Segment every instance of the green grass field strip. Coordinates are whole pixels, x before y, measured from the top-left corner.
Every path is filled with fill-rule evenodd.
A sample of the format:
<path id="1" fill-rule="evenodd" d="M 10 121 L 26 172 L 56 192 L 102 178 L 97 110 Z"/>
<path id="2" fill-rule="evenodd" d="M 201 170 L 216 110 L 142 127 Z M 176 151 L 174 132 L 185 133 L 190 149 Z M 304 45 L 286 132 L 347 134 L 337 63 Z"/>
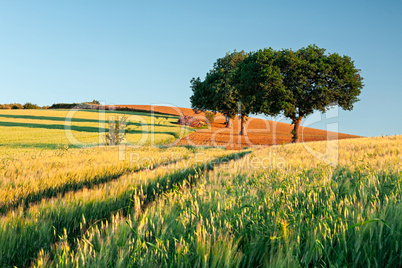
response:
<path id="1" fill-rule="evenodd" d="M 121 216 L 113 218 L 109 225 L 97 226 L 87 232 L 75 249 L 69 248 L 63 242 L 53 249 L 51 254 L 41 253 L 37 267 L 54 267 L 58 264 L 67 267 L 95 267 L 105 263 L 112 267 L 165 266 L 180 267 L 201 267 L 324 266 L 338 267 L 353 264 L 357 265 L 373 263 L 379 266 L 400 267 L 402 263 L 400 244 L 402 237 L 401 171 L 353 171 L 343 166 L 329 171 L 324 166 L 289 174 L 274 172 L 267 174 L 260 173 L 228 172 L 224 169 L 201 174 L 196 188 L 168 192 L 141 214 L 134 213 L 127 218 Z M 332 180 L 325 181 L 328 174 Z"/>
<path id="2" fill-rule="evenodd" d="M 207 163 L 199 164 L 193 163 L 190 168 L 181 169 L 153 178 L 143 179 L 133 176 L 126 176 L 103 185 L 97 189 L 85 190 L 66 194 L 64 198 L 44 200 L 39 204 L 31 207 L 19 215 L 9 215 L 2 219 L 0 231 L 0 255 L 1 265 L 8 265 L 25 266 L 29 264 L 32 258 L 36 257 L 39 249 L 49 250 L 52 244 L 60 239 L 65 229 L 72 244 L 76 237 L 80 236 L 83 229 L 97 221 L 101 222 L 110 218 L 113 212 L 120 211 L 124 214 L 132 202 L 133 195 L 141 194 L 146 202 L 152 201 L 155 196 L 171 189 L 176 185 L 192 176 L 201 173 L 205 170 L 212 169 L 216 163 L 223 159 L 228 160 L 241 157 L 249 152 L 240 152 L 216 157 Z"/>
<path id="3" fill-rule="evenodd" d="M 23 196 L 21 196 L 5 204 L 0 204 L 0 215 L 5 213 L 22 205 L 24 209 L 31 205 L 40 201 L 43 199 L 51 198 L 57 196 L 62 196 L 69 192 L 76 191 L 86 188 L 90 189 L 97 186 L 117 179 L 120 177 L 129 173 L 135 173 L 144 170 L 152 170 L 158 167 L 176 163 L 176 162 L 187 158 L 187 156 L 183 156 L 175 159 L 170 159 L 166 161 L 162 161 L 157 163 L 153 162 L 143 162 L 142 166 L 128 167 L 105 174 L 91 174 L 91 177 L 85 177 L 80 180 L 72 180 L 67 175 L 65 183 L 56 187 L 40 189 Z"/>
<path id="4" fill-rule="evenodd" d="M 87 110 L 72 111 L 66 110 L 2 110 L 0 113 L 0 146 L 19 148 L 29 147 L 46 148 L 56 149 L 59 144 L 70 146 L 72 148 L 81 148 L 84 146 L 95 146 L 104 143 L 104 136 L 108 129 L 108 123 L 110 118 L 116 118 L 120 116 L 127 116 L 129 121 L 127 125 L 126 139 L 125 143 L 136 145 L 140 140 L 142 145 L 152 145 L 169 143 L 188 134 L 194 130 L 192 128 L 181 126 L 176 123 L 178 117 L 167 115 L 154 115 L 149 113 L 114 111 L 106 111 L 102 112 Z M 77 140 L 71 144 L 71 139 L 67 138 L 65 130 L 66 118 L 71 118 L 70 133 Z"/>

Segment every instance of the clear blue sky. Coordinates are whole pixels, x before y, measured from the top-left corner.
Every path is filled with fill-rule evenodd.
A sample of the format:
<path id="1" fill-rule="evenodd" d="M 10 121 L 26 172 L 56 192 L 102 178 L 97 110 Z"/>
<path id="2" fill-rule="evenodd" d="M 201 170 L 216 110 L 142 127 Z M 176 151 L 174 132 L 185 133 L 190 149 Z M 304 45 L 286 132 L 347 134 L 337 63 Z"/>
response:
<path id="1" fill-rule="evenodd" d="M 340 132 L 369 136 L 402 134 L 402 92 L 401 88 L 402 68 L 402 1 L 197 1 L 109 1 L 103 0 L 81 1 L 12 1 L 0 0 L 0 73 L 1 103 L 20 102 L 32 102 L 41 105 L 48 105 L 58 102 L 78 102 L 96 99 L 111 104 L 146 104 L 163 103 L 186 107 L 190 107 L 190 78 L 199 76 L 203 78 L 217 58 L 224 56 L 226 52 L 236 50 L 254 51 L 264 47 L 297 49 L 313 43 L 330 51 L 351 56 L 365 79 L 360 101 L 351 112 L 340 112 L 337 120 Z M 324 122 L 310 126 L 325 128 Z"/>

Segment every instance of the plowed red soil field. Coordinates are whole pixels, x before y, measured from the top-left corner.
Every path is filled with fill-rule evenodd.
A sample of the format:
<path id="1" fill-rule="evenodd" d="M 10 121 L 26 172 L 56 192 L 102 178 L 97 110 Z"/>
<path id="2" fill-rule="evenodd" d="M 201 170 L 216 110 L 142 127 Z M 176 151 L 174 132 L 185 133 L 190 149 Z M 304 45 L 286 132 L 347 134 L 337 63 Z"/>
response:
<path id="1" fill-rule="evenodd" d="M 194 132 L 178 141 L 176 144 L 181 145 L 208 146 L 222 146 L 228 149 L 239 149 L 245 147 L 264 146 L 287 143 L 291 143 L 293 125 L 289 124 L 250 117 L 246 120 L 245 126 L 246 134 L 242 136 L 238 135 L 240 128 L 240 123 L 237 118 L 234 120 L 231 128 L 226 128 L 224 123 L 225 121 L 223 116 L 218 114 L 213 123 L 209 125 L 207 129 L 198 129 Z M 140 105 L 116 105 L 117 110 L 125 108 L 140 111 L 153 111 L 157 113 L 161 113 L 180 116 L 183 115 L 190 115 L 205 120 L 204 113 L 195 114 L 193 110 L 189 108 L 162 106 Z M 357 138 L 361 136 L 359 136 L 327 131 L 323 130 L 306 127 L 300 127 L 300 139 L 305 142 L 340 139 Z"/>

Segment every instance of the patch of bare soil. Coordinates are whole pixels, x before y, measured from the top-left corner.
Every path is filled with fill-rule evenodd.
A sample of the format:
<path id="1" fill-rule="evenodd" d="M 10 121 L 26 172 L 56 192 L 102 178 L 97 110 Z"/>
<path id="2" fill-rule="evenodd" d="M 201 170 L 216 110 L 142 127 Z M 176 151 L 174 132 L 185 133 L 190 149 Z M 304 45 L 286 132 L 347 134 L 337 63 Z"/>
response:
<path id="1" fill-rule="evenodd" d="M 292 137 L 291 132 L 294 126 L 290 124 L 249 117 L 246 122 L 245 125 L 246 134 L 242 136 L 238 134 L 240 130 L 240 123 L 237 117 L 234 121 L 230 128 L 225 127 L 225 120 L 223 116 L 218 114 L 214 122 L 208 125 L 208 129 L 199 129 L 178 141 L 176 145 L 213 146 L 221 146 L 230 149 L 240 149 L 246 147 L 275 145 L 277 144 L 290 143 Z M 188 108 L 162 106 L 140 105 L 115 105 L 116 109 L 128 109 L 138 111 L 143 111 L 161 113 L 180 116 L 185 115 L 189 115 L 198 118 L 202 120 L 206 120 L 203 113 L 196 114 L 192 109 Z M 329 140 L 353 138 L 357 138 L 361 136 L 333 132 L 323 130 L 306 127 L 301 127 L 300 132 L 300 140 L 305 142 Z"/>

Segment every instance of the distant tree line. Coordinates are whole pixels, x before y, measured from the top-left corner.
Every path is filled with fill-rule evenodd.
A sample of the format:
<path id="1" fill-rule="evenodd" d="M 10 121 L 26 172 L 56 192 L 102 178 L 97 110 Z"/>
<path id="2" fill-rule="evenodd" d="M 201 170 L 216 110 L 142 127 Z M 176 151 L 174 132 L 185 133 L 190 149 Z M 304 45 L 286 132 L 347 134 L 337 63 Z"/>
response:
<path id="1" fill-rule="evenodd" d="M 42 107 L 36 104 L 35 104 L 28 102 L 23 105 L 19 103 L 1 104 L 0 105 L 0 109 L 44 109 L 48 108 L 48 106 L 44 106 Z"/>
<path id="2" fill-rule="evenodd" d="M 81 108 L 82 109 L 98 109 L 100 105 L 100 101 L 94 100 L 90 102 L 74 103 L 56 103 L 50 106 L 39 106 L 39 105 L 28 102 L 24 104 L 16 103 L 4 104 L 0 104 L 0 109 L 71 109 L 77 107 Z"/>
<path id="3" fill-rule="evenodd" d="M 74 108 L 87 109 L 99 109 L 100 103 L 99 101 L 95 100 L 94 100 L 90 102 L 74 103 L 56 103 L 50 106 L 49 109 L 70 109 Z"/>
<path id="4" fill-rule="evenodd" d="M 294 127 L 292 133 L 294 142 L 299 141 L 299 130 L 302 119 L 316 111 L 325 112 L 332 107 L 338 106 L 345 110 L 353 110 L 353 105 L 357 100 L 363 86 L 363 79 L 350 57 L 340 55 L 336 53 L 325 53 L 325 49 L 312 45 L 294 51 L 290 49 L 275 50 L 271 48 L 267 48 L 248 53 L 241 51 L 228 52 L 224 57 L 218 59 L 202 81 L 199 77 L 191 79 L 191 87 L 193 94 L 190 98 L 192 108 L 197 111 L 221 112 L 227 119 L 227 127 L 234 115 L 239 115 L 241 121 L 240 134 L 244 135 L 244 121 L 249 114 L 262 114 L 273 116 L 282 114 L 291 120 Z"/>

